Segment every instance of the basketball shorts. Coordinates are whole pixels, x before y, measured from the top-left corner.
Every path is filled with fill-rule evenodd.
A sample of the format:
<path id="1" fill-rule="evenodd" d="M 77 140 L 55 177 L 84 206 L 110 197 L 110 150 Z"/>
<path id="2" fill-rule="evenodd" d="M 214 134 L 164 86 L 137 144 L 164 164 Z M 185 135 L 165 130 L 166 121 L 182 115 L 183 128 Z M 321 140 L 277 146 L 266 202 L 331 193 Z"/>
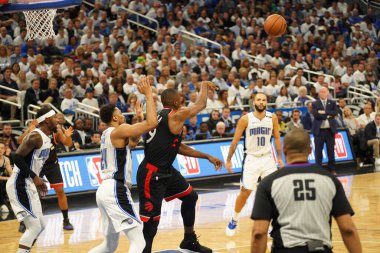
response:
<path id="1" fill-rule="evenodd" d="M 262 156 L 256 156 L 247 154 L 244 160 L 241 182 L 241 187 L 245 187 L 243 188 L 254 191 L 256 190 L 259 178 L 263 179 L 264 177 L 278 170 L 274 159 L 272 154 L 266 154 Z"/>
<path id="2" fill-rule="evenodd" d="M 138 213 L 134 210 L 133 203 L 129 189 L 121 181 L 117 181 L 113 179 L 107 179 L 102 182 L 96 193 L 96 202 L 101 213 L 103 228 L 104 235 L 118 233 L 124 230 L 132 228 L 138 226 L 142 226 L 142 223 L 138 217 Z"/>
<path id="3" fill-rule="evenodd" d="M 26 217 L 31 216 L 35 218 L 42 218 L 42 208 L 38 192 L 33 182 L 30 178 L 25 178 L 21 176 L 18 172 L 14 172 L 7 182 L 6 189 L 12 209 L 18 221 L 23 221 Z"/>
<path id="4" fill-rule="evenodd" d="M 49 181 L 50 185 L 51 188 L 55 188 L 64 187 L 63 179 L 62 176 L 60 168 L 59 163 L 55 163 L 51 164 L 45 164 L 42 169 L 40 173 L 40 177 L 46 176 L 47 180 Z"/>
<path id="5" fill-rule="evenodd" d="M 137 174 L 137 184 L 139 193 L 140 217 L 143 222 L 148 222 L 151 217 L 154 221 L 158 221 L 160 218 L 162 201 L 164 200 L 168 202 L 174 199 L 183 197 L 191 193 L 192 189 L 191 185 L 187 182 L 180 172 L 173 167 L 170 168 L 169 173 L 159 173 L 158 168 L 151 164 L 144 162 L 140 164 Z"/>

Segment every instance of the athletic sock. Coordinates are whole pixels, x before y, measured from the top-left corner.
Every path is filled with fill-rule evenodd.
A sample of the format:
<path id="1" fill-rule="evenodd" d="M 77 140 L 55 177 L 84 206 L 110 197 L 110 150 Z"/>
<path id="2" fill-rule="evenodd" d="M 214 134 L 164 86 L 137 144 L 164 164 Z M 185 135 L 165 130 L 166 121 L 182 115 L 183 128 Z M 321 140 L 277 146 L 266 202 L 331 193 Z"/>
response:
<path id="1" fill-rule="evenodd" d="M 67 220 L 68 218 L 68 210 L 61 210 L 61 211 L 63 215 L 64 220 Z"/>
<path id="2" fill-rule="evenodd" d="M 238 222 L 240 216 L 240 212 L 234 212 L 232 219 L 236 222 Z"/>

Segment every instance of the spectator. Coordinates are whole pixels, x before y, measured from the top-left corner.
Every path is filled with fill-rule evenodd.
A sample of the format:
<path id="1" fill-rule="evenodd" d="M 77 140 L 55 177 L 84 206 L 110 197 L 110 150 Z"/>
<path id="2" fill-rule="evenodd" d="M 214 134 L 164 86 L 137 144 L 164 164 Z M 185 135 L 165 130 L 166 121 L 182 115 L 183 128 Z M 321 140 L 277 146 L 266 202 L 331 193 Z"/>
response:
<path id="1" fill-rule="evenodd" d="M 216 126 L 216 124 L 220 121 L 219 110 L 217 110 L 213 109 L 210 114 L 210 116 L 207 122 L 208 128 L 208 129 L 212 134 L 215 130 Z"/>
<path id="2" fill-rule="evenodd" d="M 296 128 L 304 129 L 302 128 L 304 128 L 301 122 L 300 115 L 301 112 L 297 109 L 294 109 L 292 112 L 291 120 L 286 124 L 287 126 L 287 132 L 288 132 Z"/>
<path id="3" fill-rule="evenodd" d="M 289 107 L 291 106 L 291 99 L 288 94 L 288 90 L 287 90 L 286 86 L 282 86 L 280 89 L 279 94 L 276 99 L 276 108 L 280 108 Z"/>
<path id="4" fill-rule="evenodd" d="M 64 114 L 74 116 L 79 103 L 79 101 L 75 98 L 73 98 L 72 90 L 69 88 L 67 88 L 64 93 L 64 98 L 61 104 L 61 109 Z"/>
<path id="5" fill-rule="evenodd" d="M 365 68 L 364 63 L 363 65 L 362 63 L 358 65 L 358 69 L 353 73 L 353 78 L 355 82 L 356 87 L 358 85 L 364 85 L 366 80 L 364 73 Z"/>
<path id="6" fill-rule="evenodd" d="M 367 103 L 364 107 L 364 113 L 362 114 L 358 117 L 358 121 L 363 129 L 366 125 L 375 119 L 375 112 L 373 112 L 372 106 L 368 104 Z"/>
<path id="7" fill-rule="evenodd" d="M 194 116 L 189 119 L 188 131 L 188 135 L 191 136 L 192 139 L 195 139 L 195 136 L 198 129 L 197 120 L 197 116 Z"/>
<path id="8" fill-rule="evenodd" d="M 377 113 L 374 120 L 368 123 L 365 127 L 365 137 L 367 141 L 368 146 L 372 147 L 373 149 L 373 155 L 375 159 L 375 165 L 378 166 L 380 165 L 380 156 L 379 152 L 380 148 L 380 113 Z"/>
<path id="9" fill-rule="evenodd" d="M 303 86 L 302 85 L 299 89 L 299 96 L 298 96 L 294 99 L 294 103 L 297 105 L 299 105 L 304 106 L 307 101 L 314 101 L 315 99 L 307 94 L 307 88 Z"/>
<path id="10" fill-rule="evenodd" d="M 0 142 L 0 213 L 5 213 L 9 212 L 9 210 L 7 206 L 5 201 L 6 195 L 6 185 L 7 181 L 11 175 L 12 173 L 12 169 L 9 158 L 5 156 L 5 144 Z"/>
<path id="11" fill-rule="evenodd" d="M 77 150 L 86 143 L 88 143 L 88 141 L 86 141 L 86 137 L 87 135 L 84 129 L 84 123 L 82 119 L 79 118 L 74 121 L 74 129 L 75 129 L 72 135 L 72 139 L 75 147 Z"/>
<path id="12" fill-rule="evenodd" d="M 207 104 L 205 109 L 200 113 L 205 114 L 211 113 L 213 110 L 218 109 L 216 110 L 223 108 L 219 106 L 221 105 L 220 104 L 215 98 L 215 91 L 211 89 L 209 89 L 208 92 Z"/>
<path id="13" fill-rule="evenodd" d="M 101 134 L 98 132 L 96 131 L 92 133 L 91 137 L 91 141 L 90 143 L 86 143 L 80 146 L 80 149 L 95 149 L 100 148 L 101 140 Z"/>
<path id="14" fill-rule="evenodd" d="M 128 108 L 125 104 L 121 103 L 118 99 L 118 94 L 114 92 L 115 93 L 110 93 L 109 96 L 109 104 L 114 104 L 122 113 L 126 113 Z"/>
<path id="15" fill-rule="evenodd" d="M 235 106 L 236 109 L 239 108 L 241 109 L 243 107 L 237 107 L 244 104 L 244 99 L 248 99 L 250 94 L 247 94 L 247 90 L 242 87 L 241 84 L 240 79 L 236 78 L 233 83 L 233 84 L 228 90 L 228 104 L 231 106 Z"/>
<path id="16" fill-rule="evenodd" d="M 348 130 L 351 137 L 356 136 L 356 132 L 361 128 L 361 126 L 359 122 L 354 116 L 350 108 L 346 106 L 343 110 L 344 119 L 344 123 Z"/>
<path id="17" fill-rule="evenodd" d="M 64 83 L 61 87 L 60 85 L 59 91 L 60 97 L 63 98 L 66 90 L 69 89 L 72 91 L 72 94 L 74 98 L 77 98 L 79 92 L 77 86 L 74 85 L 73 79 L 71 75 L 67 75 L 64 80 Z"/>
<path id="18" fill-rule="evenodd" d="M 285 134 L 287 131 L 287 126 L 283 119 L 283 112 L 280 110 L 276 110 L 276 112 L 275 112 L 278 119 L 278 121 L 279 131 L 281 135 Z"/>
<path id="19" fill-rule="evenodd" d="M 234 125 L 230 117 L 230 115 L 231 111 L 229 107 L 224 107 L 222 111 L 222 115 L 219 121 L 223 122 L 225 126 L 225 130 L 226 132 L 230 132 L 233 128 L 234 130 Z"/>
<path id="20" fill-rule="evenodd" d="M 32 83 L 31 87 L 26 90 L 25 98 L 24 103 L 24 113 L 26 116 L 28 106 L 30 105 L 39 106 L 43 104 L 43 103 L 41 100 L 41 96 L 42 94 L 40 88 L 40 81 L 37 79 L 33 80 L 32 79 Z"/>
<path id="21" fill-rule="evenodd" d="M 191 135 L 189 135 L 188 130 L 188 126 L 186 125 L 183 126 L 182 136 L 182 140 L 186 141 L 190 141 L 193 140 L 193 136 Z"/>
<path id="22" fill-rule="evenodd" d="M 60 103 L 61 101 L 59 95 L 59 91 L 57 87 L 57 80 L 54 78 L 50 78 L 49 81 L 48 88 L 46 91 L 42 92 L 40 96 L 40 100 L 44 102 L 42 103 L 50 103 L 54 105 L 54 106 L 58 108 L 60 107 Z"/>
<path id="23" fill-rule="evenodd" d="M 226 127 L 224 123 L 224 122 L 219 121 L 216 126 L 215 130 L 212 135 L 213 138 L 224 138 L 231 137 L 234 135 L 230 133 L 226 133 Z"/>
<path id="24" fill-rule="evenodd" d="M 3 79 L 4 80 L 0 81 L 0 85 L 16 90 L 18 89 L 17 84 L 14 80 L 11 79 L 11 75 L 12 71 L 10 67 L 7 67 L 3 72 Z M 2 106 L 2 114 L 1 114 L 4 120 L 5 119 L 10 118 L 12 120 L 16 119 L 16 113 L 17 107 L 13 106 L 9 106 L 8 104 L 3 103 Z M 10 102 L 17 103 L 17 93 L 9 90 L 4 89 L 0 89 L 0 98 L 6 100 Z"/>
<path id="25" fill-rule="evenodd" d="M 2 136 L 0 136 L 0 143 L 4 143 L 5 144 L 5 148 L 8 149 L 8 148 L 13 152 L 17 150 L 18 146 L 15 136 L 15 135 L 12 134 L 12 125 L 9 123 L 4 123 L 2 127 Z"/>
<path id="26" fill-rule="evenodd" d="M 210 139 L 212 137 L 208 128 L 208 126 L 207 122 L 202 122 L 197 130 L 195 134 L 195 140 L 203 140 Z"/>

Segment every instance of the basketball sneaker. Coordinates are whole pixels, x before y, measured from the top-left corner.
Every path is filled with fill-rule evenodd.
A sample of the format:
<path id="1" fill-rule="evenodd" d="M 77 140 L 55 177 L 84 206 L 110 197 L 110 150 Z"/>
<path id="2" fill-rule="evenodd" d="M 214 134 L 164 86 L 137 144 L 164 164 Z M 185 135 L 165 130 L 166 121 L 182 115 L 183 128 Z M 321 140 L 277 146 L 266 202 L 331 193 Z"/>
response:
<path id="1" fill-rule="evenodd" d="M 186 235 L 184 239 L 182 241 L 179 248 L 179 251 L 183 253 L 210 253 L 214 252 L 210 248 L 203 246 L 199 243 L 198 239 L 195 233 L 187 235 Z"/>
<path id="2" fill-rule="evenodd" d="M 232 219 L 231 219 L 230 223 L 229 221 L 227 228 L 226 226 L 226 235 L 231 237 L 232 235 L 233 237 L 236 231 L 237 223 L 237 221 L 236 221 Z"/>
<path id="3" fill-rule="evenodd" d="M 70 223 L 69 219 L 64 219 L 63 222 L 63 229 L 66 230 L 72 230 L 74 229 L 72 224 Z"/>

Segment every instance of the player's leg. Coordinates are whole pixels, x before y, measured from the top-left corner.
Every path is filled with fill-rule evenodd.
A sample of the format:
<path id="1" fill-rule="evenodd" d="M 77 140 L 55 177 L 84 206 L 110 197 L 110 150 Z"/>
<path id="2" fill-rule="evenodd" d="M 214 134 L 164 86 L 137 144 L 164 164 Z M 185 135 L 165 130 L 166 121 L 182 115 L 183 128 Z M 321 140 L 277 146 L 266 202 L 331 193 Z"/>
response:
<path id="1" fill-rule="evenodd" d="M 58 164 L 45 165 L 42 170 L 41 174 L 45 175 L 48 180 L 50 184 L 50 187 L 53 188 L 56 194 L 58 200 L 58 204 L 63 216 L 63 229 L 66 230 L 72 230 L 74 229 L 72 224 L 70 223 L 68 215 L 68 203 L 66 195 L 64 191 L 64 185 L 62 175 L 61 173 L 59 164 L 57 163 Z"/>
<path id="2" fill-rule="evenodd" d="M 258 158 L 249 155 L 245 157 L 244 162 L 241 180 L 241 187 L 238 195 L 235 202 L 234 212 L 232 217 L 226 228 L 226 236 L 232 236 L 235 234 L 238 222 L 240 217 L 240 213 L 244 206 L 252 191 L 256 189 L 257 184 L 260 174 L 258 170 L 258 166 L 260 162 Z"/>
<path id="3" fill-rule="evenodd" d="M 213 251 L 209 248 L 201 245 L 198 240 L 194 229 L 196 205 L 198 198 L 197 193 L 193 190 L 191 186 L 180 173 L 179 171 L 172 167 L 172 175 L 168 182 L 167 190 L 165 194 L 165 200 L 170 201 L 177 198 L 182 201 L 181 208 L 181 215 L 183 220 L 184 228 L 184 238 L 180 245 L 179 250 L 183 252 L 198 252 L 207 253 Z"/>
<path id="4" fill-rule="evenodd" d="M 115 231 L 111 220 L 110 215 L 107 211 L 106 207 L 108 206 L 108 209 L 110 209 L 110 204 L 106 202 L 109 198 L 110 194 L 106 191 L 112 192 L 113 188 L 112 185 L 110 186 L 107 184 L 112 180 L 106 180 L 108 181 L 103 181 L 102 185 L 98 189 L 96 193 L 96 202 L 101 214 L 102 223 L 102 227 L 104 238 L 103 242 L 99 245 L 89 251 L 89 253 L 110 253 L 114 252 L 117 248 L 119 241 L 119 233 Z"/>
<path id="5" fill-rule="evenodd" d="M 327 133 L 325 137 L 326 139 L 326 146 L 328 158 L 328 168 L 331 173 L 335 174 L 335 154 L 334 150 L 335 144 L 335 134 L 330 131 L 326 131 L 326 133 Z"/>
<path id="6" fill-rule="evenodd" d="M 24 178 L 18 176 L 18 173 L 16 173 L 7 181 L 7 191 L 8 195 L 13 211 L 20 222 L 23 221 L 26 228 L 25 232 L 22 236 L 19 241 L 19 246 L 18 253 L 24 253 L 29 252 L 34 243 L 38 236 L 42 231 L 44 227 L 42 220 L 42 209 L 37 190 L 36 189 L 33 183 L 29 182 Z"/>
<path id="7" fill-rule="evenodd" d="M 323 148 L 325 140 L 324 135 L 324 134 L 320 132 L 324 130 L 320 130 L 318 136 L 314 136 L 315 156 L 315 161 L 317 165 L 322 166 L 323 153 Z"/>
<path id="8" fill-rule="evenodd" d="M 143 251 L 145 253 L 150 253 L 152 250 L 152 246 L 154 238 L 157 232 L 160 218 L 161 208 L 162 202 L 166 189 L 167 178 L 161 178 L 167 176 L 156 173 L 158 169 L 152 165 L 143 163 L 141 163 L 138 170 L 137 175 L 137 183 L 139 194 L 139 207 L 140 217 L 143 222 L 143 232 L 145 240 L 146 245 Z"/>
<path id="9" fill-rule="evenodd" d="M 129 253 L 139 253 L 143 252 L 144 249 L 146 244 L 145 241 L 143 233 L 143 226 L 141 225 L 140 225 L 127 229 L 123 230 L 123 231 L 128 238 L 130 243 L 129 248 Z M 122 222 L 125 223 L 127 223 L 127 221 Z"/>

